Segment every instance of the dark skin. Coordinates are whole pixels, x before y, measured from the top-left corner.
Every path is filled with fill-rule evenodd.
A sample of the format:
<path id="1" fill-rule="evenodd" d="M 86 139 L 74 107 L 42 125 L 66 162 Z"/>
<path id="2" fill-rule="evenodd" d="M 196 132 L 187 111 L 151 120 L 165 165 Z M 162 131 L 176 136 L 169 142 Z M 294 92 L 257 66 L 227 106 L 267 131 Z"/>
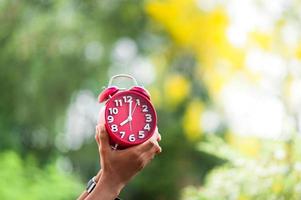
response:
<path id="1" fill-rule="evenodd" d="M 145 142 L 139 145 L 122 150 L 113 150 L 109 143 L 109 137 L 104 126 L 102 125 L 97 125 L 95 139 L 98 145 L 98 149 L 100 158 L 100 165 L 103 167 L 99 171 L 95 177 L 97 184 L 93 191 L 89 195 L 86 191 L 82 193 L 78 200 L 114 200 L 129 181 L 138 173 L 145 167 L 148 165 L 155 155 L 159 154 L 162 150 L 158 143 L 161 139 L 161 137 L 157 130 L 151 138 Z"/>

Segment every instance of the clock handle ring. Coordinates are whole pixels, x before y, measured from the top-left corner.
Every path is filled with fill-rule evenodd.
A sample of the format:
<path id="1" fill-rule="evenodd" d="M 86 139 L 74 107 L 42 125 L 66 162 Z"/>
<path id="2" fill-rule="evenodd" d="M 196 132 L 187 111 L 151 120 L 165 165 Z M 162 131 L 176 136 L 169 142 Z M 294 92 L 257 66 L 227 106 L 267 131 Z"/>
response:
<path id="1" fill-rule="evenodd" d="M 138 86 L 138 84 L 135 78 L 132 76 L 128 74 L 120 74 L 112 76 L 109 82 L 108 87 L 112 86 L 113 80 L 118 78 L 122 78 L 120 77 L 125 78 L 131 79 L 136 86 Z"/>

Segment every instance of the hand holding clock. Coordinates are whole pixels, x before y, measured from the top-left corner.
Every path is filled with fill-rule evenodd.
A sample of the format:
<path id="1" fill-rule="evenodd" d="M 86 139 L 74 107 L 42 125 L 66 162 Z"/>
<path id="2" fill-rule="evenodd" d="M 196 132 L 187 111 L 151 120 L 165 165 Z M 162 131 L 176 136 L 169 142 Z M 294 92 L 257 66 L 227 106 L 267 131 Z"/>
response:
<path id="1" fill-rule="evenodd" d="M 98 123 L 101 124 L 96 127 L 96 133 L 95 138 L 98 144 L 101 168 L 96 176 L 88 182 L 86 190 L 79 198 L 79 200 L 87 199 L 92 200 L 111 200 L 117 197 L 124 186 L 141 170 L 152 160 L 155 155 L 161 152 L 161 148 L 158 143 L 161 139 L 157 129 L 157 117 L 155 109 L 151 101 L 150 94 L 146 89 L 138 85 L 134 77 L 126 74 L 120 74 L 112 77 L 109 82 L 108 87 L 103 90 L 99 95 L 98 100 L 101 103 L 105 102 L 105 106 L 100 109 Z M 130 89 L 119 88 L 113 84 L 113 80 L 118 78 L 128 78 L 132 80 L 134 84 Z M 133 109 L 134 102 L 135 105 Z"/>
<path id="2" fill-rule="evenodd" d="M 97 179 L 99 179 L 97 184 L 95 188 L 92 192 L 86 199 L 93 200 L 93 199 L 104 200 L 110 200 L 116 198 L 124 186 L 141 170 L 153 159 L 155 155 L 161 153 L 161 148 L 158 143 L 161 139 L 161 137 L 157 130 L 151 138 L 145 142 L 139 145 L 135 146 L 122 150 L 113 150 L 109 143 L 109 138 L 104 126 L 99 124 L 96 128 L 96 133 L 95 138 L 98 144 L 99 151 L 100 157 L 100 161 L 102 169 L 100 174 Z"/>

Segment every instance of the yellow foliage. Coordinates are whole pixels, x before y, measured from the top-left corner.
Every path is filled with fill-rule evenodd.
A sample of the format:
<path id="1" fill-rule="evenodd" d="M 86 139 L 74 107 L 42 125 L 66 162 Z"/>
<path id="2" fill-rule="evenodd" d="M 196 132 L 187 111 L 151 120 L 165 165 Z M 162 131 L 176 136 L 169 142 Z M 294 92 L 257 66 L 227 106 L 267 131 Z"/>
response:
<path id="1" fill-rule="evenodd" d="M 191 39 L 195 39 L 194 34 L 196 28 L 194 25 L 197 20 L 198 9 L 193 0 L 168 0 L 166 1 L 151 1 L 146 7 L 146 11 L 156 20 L 163 24 L 177 42 L 184 45 L 191 42 Z M 188 23 L 186 22 L 190 20 L 194 22 Z"/>
<path id="2" fill-rule="evenodd" d="M 266 33 L 254 32 L 253 31 L 250 35 L 251 40 L 255 42 L 255 43 L 259 45 L 259 47 L 260 47 L 265 50 L 270 50 L 272 45 L 272 41 L 273 37 L 270 35 Z"/>
<path id="3" fill-rule="evenodd" d="M 299 46 L 296 50 L 296 57 L 299 59 L 301 59 L 301 41 Z"/>
<path id="4" fill-rule="evenodd" d="M 190 90 L 190 84 L 188 80 L 181 75 L 179 74 L 169 76 L 165 81 L 164 88 L 165 99 L 168 104 L 171 108 L 173 108 L 180 104 L 189 94 Z"/>
<path id="5" fill-rule="evenodd" d="M 213 48 L 212 51 L 214 51 L 214 47 L 219 48 L 221 44 L 225 42 L 225 35 L 224 33 L 228 23 L 228 21 L 225 13 L 222 9 L 218 8 L 210 13 L 203 13 L 196 5 L 195 1 L 191 0 L 168 0 L 166 1 L 153 1 L 146 6 L 146 10 L 154 19 L 158 21 L 165 26 L 167 30 L 175 40 L 177 42 L 182 45 L 195 48 L 194 49 L 202 52 L 207 51 L 208 48 Z"/>
<path id="6" fill-rule="evenodd" d="M 273 194 L 274 193 L 278 194 L 279 193 L 283 190 L 284 186 L 282 182 L 284 180 L 279 179 L 281 178 L 276 178 L 276 180 L 274 180 L 272 187 Z"/>
<path id="7" fill-rule="evenodd" d="M 227 81 L 231 78 L 232 74 L 227 68 L 229 68 L 222 65 L 217 66 L 219 67 L 204 68 L 206 69 L 201 70 L 202 75 L 205 83 L 211 96 L 215 99 L 222 88 Z"/>
<path id="8" fill-rule="evenodd" d="M 238 199 L 239 200 L 249 200 L 248 196 L 244 195 L 245 194 L 241 194 Z"/>
<path id="9" fill-rule="evenodd" d="M 162 24 L 177 44 L 194 51 L 200 63 L 201 72 L 201 76 L 206 76 L 205 81 L 208 86 L 214 90 L 213 93 L 219 92 L 222 87 L 229 77 L 223 77 L 223 73 L 228 70 L 232 73 L 234 69 L 242 69 L 244 62 L 244 52 L 230 45 L 226 37 L 226 32 L 228 25 L 228 18 L 225 10 L 219 7 L 209 12 L 204 12 L 200 10 L 195 1 L 191 0 L 166 0 L 164 1 L 152 1 L 146 5 L 146 11 L 152 18 Z M 223 70 L 222 73 L 217 75 L 215 69 L 219 63 L 220 59 L 230 63 L 231 68 Z"/>
<path id="10" fill-rule="evenodd" d="M 186 135 L 189 140 L 193 141 L 199 139 L 202 133 L 201 122 L 200 122 L 202 111 L 203 113 L 204 107 L 201 101 L 197 100 L 192 100 L 188 105 L 185 112 L 182 123 L 183 123 L 183 127 Z"/>
<path id="11" fill-rule="evenodd" d="M 260 151 L 261 147 L 261 143 L 259 139 L 253 136 L 242 136 L 230 133 L 229 132 L 226 136 L 226 139 L 229 144 L 235 149 L 239 151 L 239 152 L 243 154 L 251 157 L 255 157 L 259 156 Z"/>

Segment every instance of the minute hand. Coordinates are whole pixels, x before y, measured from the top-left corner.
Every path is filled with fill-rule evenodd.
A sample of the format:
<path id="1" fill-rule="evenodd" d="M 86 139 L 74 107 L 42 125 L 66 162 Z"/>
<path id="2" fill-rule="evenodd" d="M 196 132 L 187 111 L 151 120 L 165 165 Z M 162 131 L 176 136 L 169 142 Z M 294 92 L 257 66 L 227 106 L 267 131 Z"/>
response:
<path id="1" fill-rule="evenodd" d="M 129 104 L 129 111 L 128 118 L 130 122 L 132 119 L 132 101 L 130 101 Z"/>
<path id="2" fill-rule="evenodd" d="M 132 130 L 132 122 L 131 124 L 133 114 L 137 106 L 137 103 L 136 103 L 134 108 L 133 111 L 132 110 L 130 114 L 132 114 L 127 118 L 130 119 L 130 123 L 129 121 L 130 125 L 130 130 Z"/>
<path id="3" fill-rule="evenodd" d="M 136 103 L 133 109 L 131 116 L 132 117 L 135 110 L 137 106 L 137 103 Z"/>

